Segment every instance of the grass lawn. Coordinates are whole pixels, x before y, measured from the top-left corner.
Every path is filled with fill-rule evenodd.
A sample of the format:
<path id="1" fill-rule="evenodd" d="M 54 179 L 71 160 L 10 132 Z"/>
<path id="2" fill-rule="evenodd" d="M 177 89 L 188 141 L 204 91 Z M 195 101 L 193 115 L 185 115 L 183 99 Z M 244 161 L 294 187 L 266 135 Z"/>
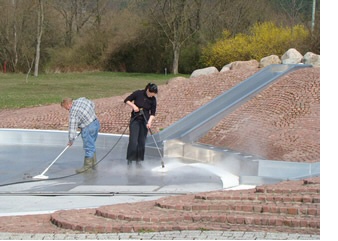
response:
<path id="1" fill-rule="evenodd" d="M 30 76 L 26 81 L 26 74 L 0 74 L 0 109 L 11 109 L 59 103 L 65 97 L 69 97 L 76 98 L 84 96 L 90 99 L 95 99 L 121 95 L 128 93 L 137 89 L 142 89 L 150 82 L 160 85 L 165 84 L 170 78 L 181 76 L 188 77 L 188 75 L 170 75 L 156 74 L 134 73 L 95 72 L 87 72 L 85 73 L 70 73 L 48 74 L 41 74 L 37 77 Z"/>

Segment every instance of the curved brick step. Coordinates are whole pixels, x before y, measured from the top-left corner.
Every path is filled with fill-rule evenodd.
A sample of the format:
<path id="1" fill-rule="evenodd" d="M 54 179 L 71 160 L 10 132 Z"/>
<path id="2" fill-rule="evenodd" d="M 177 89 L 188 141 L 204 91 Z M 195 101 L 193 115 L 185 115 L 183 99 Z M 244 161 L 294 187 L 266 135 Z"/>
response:
<path id="1" fill-rule="evenodd" d="M 236 200 L 247 199 L 251 198 L 255 199 L 254 195 L 264 195 L 262 194 L 271 195 L 282 195 L 286 194 L 295 195 L 300 194 L 307 195 L 305 194 L 311 195 L 320 194 L 320 181 L 318 176 L 313 178 L 296 181 L 285 181 L 275 184 L 258 186 L 255 188 L 240 191 L 236 190 L 225 190 L 209 192 L 196 194 L 196 199 L 213 200 L 236 199 Z"/>
<path id="2" fill-rule="evenodd" d="M 188 215 L 185 215 L 184 212 L 175 211 L 157 208 L 154 201 L 150 201 L 148 202 L 138 203 L 137 206 L 133 203 L 118 204 L 114 205 L 103 206 L 96 209 L 95 215 L 100 216 L 114 220 L 133 221 L 138 221 L 152 223 L 178 221 L 185 221 L 185 219 L 189 219 Z"/>
<path id="3" fill-rule="evenodd" d="M 176 201 L 178 199 L 172 198 L 160 199 L 156 201 L 156 206 L 163 209 L 179 210 L 190 211 L 228 211 L 266 213 L 268 212 L 273 213 L 277 213 L 293 215 L 320 215 L 320 197 L 316 196 L 310 196 L 302 197 L 301 200 L 306 200 L 306 202 L 293 202 L 288 199 L 290 198 L 282 198 L 284 197 L 269 199 L 271 198 L 264 198 L 257 199 L 253 198 L 243 199 L 197 199 L 191 198 L 189 199 Z"/>
<path id="4" fill-rule="evenodd" d="M 181 222 L 173 221 L 164 223 L 154 222 L 133 221 L 121 220 L 114 220 L 95 215 L 95 209 L 88 209 L 84 210 L 76 210 L 58 211 L 52 214 L 50 219 L 51 223 L 61 228 L 90 233 L 112 233 L 135 232 L 145 232 L 143 231 L 152 232 L 169 231 L 178 230 L 231 230 L 231 225 L 222 223 L 198 222 Z M 239 228 L 235 228 L 232 230 L 236 230 Z"/>
<path id="5" fill-rule="evenodd" d="M 190 211 L 206 211 L 227 212 L 231 211 L 236 212 L 242 212 L 259 213 L 263 214 L 267 213 L 278 214 L 295 215 L 320 216 L 320 204 L 315 204 L 310 205 L 296 204 L 290 205 L 290 203 L 275 203 L 253 202 L 247 201 L 243 202 L 230 201 L 232 202 L 221 202 L 193 203 L 181 204 L 177 205 L 174 203 L 168 203 L 165 201 L 161 202 L 156 202 L 156 206 L 163 209 L 175 210 Z"/>
<path id="6" fill-rule="evenodd" d="M 313 177 L 315 178 L 311 178 L 295 181 L 285 181 L 272 185 L 264 185 L 256 187 L 256 192 L 261 193 L 274 193 L 278 194 L 287 193 L 294 193 L 292 194 L 299 193 L 306 193 L 311 194 L 320 193 L 320 177 Z"/>
<path id="7" fill-rule="evenodd" d="M 129 232 L 152 231 L 191 230 L 197 230 L 201 229 L 206 230 L 269 231 L 273 230 L 282 232 L 316 234 L 320 234 L 320 202 L 319 193 L 315 188 L 308 189 L 305 194 L 301 193 L 293 194 L 302 196 L 302 202 L 288 202 L 287 197 L 291 195 L 284 191 L 278 192 L 280 199 L 263 198 L 256 198 L 264 195 L 268 198 L 277 194 L 270 192 L 257 192 L 257 190 L 225 191 L 186 195 L 166 197 L 154 201 L 150 201 L 135 203 L 127 203 L 103 206 L 95 209 L 81 210 L 58 211 L 51 215 L 51 222 L 61 228 L 69 229 L 88 232 Z M 243 199 L 231 199 L 229 200 L 220 198 L 228 195 L 246 197 Z M 291 184 L 286 187 L 290 189 Z M 274 186 L 271 190 L 276 190 Z"/>
<path id="8" fill-rule="evenodd" d="M 241 215 L 233 214 L 221 215 L 204 213 L 206 214 L 197 213 L 185 216 L 184 220 L 176 219 L 172 220 L 159 221 L 155 219 L 151 220 L 143 219 L 132 219 L 128 217 L 123 218 L 120 214 L 115 220 L 96 215 L 97 210 L 93 209 L 87 209 L 85 210 L 75 210 L 57 211 L 51 215 L 51 222 L 55 225 L 60 228 L 68 229 L 76 231 L 100 233 L 132 232 L 153 231 L 192 230 L 240 230 L 242 229 L 247 231 L 268 230 L 272 228 L 277 231 L 281 230 L 293 233 L 309 233 L 318 234 L 320 229 L 320 222 L 319 218 L 309 219 L 310 218 L 296 219 L 287 217 L 280 215 L 271 216 L 267 217 L 259 214 L 253 215 Z M 148 210 L 148 213 L 152 213 L 152 210 Z"/>
<path id="9" fill-rule="evenodd" d="M 95 215 L 96 211 L 95 209 L 88 209 L 84 210 L 74 210 L 58 211 L 52 214 L 50 219 L 51 223 L 60 228 L 67 229 L 84 232 L 93 233 L 118 233 L 133 232 L 152 231 L 156 232 L 163 231 L 179 230 L 179 226 L 182 230 L 186 229 L 189 230 L 193 230 L 197 226 L 190 225 L 192 229 L 189 229 L 189 223 L 185 224 L 178 225 L 178 222 L 173 222 L 159 225 L 159 222 L 146 222 L 140 221 L 120 220 L 122 219 L 115 220 Z"/>
<path id="10" fill-rule="evenodd" d="M 293 193 L 259 193 L 261 192 L 248 193 L 229 191 L 223 191 L 215 193 L 206 194 L 208 193 L 197 194 L 194 199 L 201 200 L 208 200 L 223 201 L 227 200 L 244 201 L 258 201 L 273 202 L 306 203 L 320 203 L 320 192 L 311 193 L 305 192 L 306 193 L 301 192 Z"/>
<path id="11" fill-rule="evenodd" d="M 312 194 L 307 192 L 306 194 L 300 193 L 296 194 L 282 193 L 277 194 L 263 193 L 257 193 L 252 190 L 245 190 L 243 191 L 223 191 L 198 194 L 194 196 L 190 195 L 177 199 L 176 197 L 169 197 L 160 199 L 154 202 L 157 207 L 164 209 L 190 211 L 209 211 L 228 212 L 230 211 L 235 212 L 264 213 L 293 215 L 308 216 L 320 216 L 320 194 L 316 192 Z"/>
<path id="12" fill-rule="evenodd" d="M 263 185 L 252 189 L 239 191 L 233 190 L 226 191 L 228 190 L 214 192 L 200 193 L 195 195 L 195 199 L 210 200 L 249 200 L 289 202 L 314 203 L 320 203 L 320 181 L 318 176 L 314 178 L 307 179 L 296 181 L 284 181 L 276 184 L 270 185 Z"/>
<path id="13" fill-rule="evenodd" d="M 256 207 L 250 204 L 242 205 L 239 203 L 231 209 L 227 205 L 221 206 L 217 205 L 218 209 L 205 206 L 209 208 L 183 209 L 170 209 L 158 207 L 158 200 L 137 205 L 136 209 L 134 204 L 123 204 L 104 206 L 96 209 L 96 215 L 115 220 L 117 220 L 151 222 L 156 222 L 185 221 L 194 222 L 198 220 L 217 222 L 223 222 L 233 224 L 238 222 L 233 219 L 246 220 L 246 223 L 251 223 L 250 220 L 254 219 L 256 224 L 258 223 L 262 224 L 267 222 L 273 224 L 275 219 L 276 225 L 295 225 L 288 223 L 288 220 L 301 223 L 296 226 L 304 225 L 304 227 L 315 228 L 319 227 L 319 218 L 320 220 L 319 206 L 310 208 L 308 207 L 303 207 L 287 206 L 283 208 L 277 205 L 271 206 L 267 205 L 254 209 Z M 165 202 L 167 198 L 163 198 L 162 201 Z M 313 221 L 317 222 L 315 226 L 312 222 Z"/>
<path id="14" fill-rule="evenodd" d="M 153 205 L 138 207 L 137 211 L 135 208 L 130 211 L 126 212 L 116 205 L 97 208 L 95 215 L 114 220 L 131 221 L 162 223 L 175 221 L 180 222 L 192 222 L 205 221 L 218 223 L 241 224 L 270 225 L 277 226 L 284 226 L 310 228 L 319 228 L 319 215 L 310 217 L 309 215 L 289 215 L 286 213 L 272 213 L 250 212 L 232 211 L 226 210 L 190 211 L 188 212 L 184 210 L 165 210 L 157 208 Z"/>

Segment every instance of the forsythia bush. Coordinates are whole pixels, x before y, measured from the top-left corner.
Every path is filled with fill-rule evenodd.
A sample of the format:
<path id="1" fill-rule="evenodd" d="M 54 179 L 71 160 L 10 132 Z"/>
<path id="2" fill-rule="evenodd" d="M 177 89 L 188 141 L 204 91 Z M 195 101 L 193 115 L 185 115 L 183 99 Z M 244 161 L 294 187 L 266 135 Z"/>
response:
<path id="1" fill-rule="evenodd" d="M 273 54 L 274 55 L 282 56 L 289 48 L 296 48 L 304 43 L 309 34 L 305 27 L 301 25 L 297 25 L 291 28 L 289 27 L 279 27 L 271 22 L 264 22 L 266 23 L 256 24 L 250 29 L 249 35 L 239 34 L 232 38 L 229 31 L 225 30 L 221 39 L 215 43 L 207 47 L 202 50 L 202 63 L 207 66 L 213 66 L 220 68 L 229 63 L 240 60 L 242 61 L 247 60 L 255 59 L 259 61 L 262 58 Z"/>

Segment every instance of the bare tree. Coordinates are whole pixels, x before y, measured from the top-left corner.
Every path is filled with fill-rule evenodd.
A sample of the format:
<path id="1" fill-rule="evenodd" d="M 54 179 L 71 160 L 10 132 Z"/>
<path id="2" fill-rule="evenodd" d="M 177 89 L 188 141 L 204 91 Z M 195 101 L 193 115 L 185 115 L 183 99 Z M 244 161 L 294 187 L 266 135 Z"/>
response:
<path id="1" fill-rule="evenodd" d="M 204 34 L 206 41 L 211 40 L 215 40 L 211 37 L 207 37 L 205 33 L 211 33 L 215 31 L 220 35 L 224 29 L 228 29 L 234 35 L 248 28 L 251 24 L 263 19 L 261 12 L 266 9 L 266 0 L 185 0 L 151 0 L 156 3 L 150 9 L 151 15 L 154 22 L 159 26 L 161 30 L 172 45 L 173 57 L 172 70 L 174 74 L 178 74 L 178 67 L 181 48 L 186 42 L 191 40 L 193 35 L 199 32 L 200 38 Z"/>
<path id="2" fill-rule="evenodd" d="M 172 68 L 173 74 L 178 74 L 178 68 L 180 52 L 181 48 L 185 41 L 186 41 L 198 31 L 200 26 L 198 20 L 199 22 L 199 13 L 201 4 L 201 0 L 157 0 L 153 7 L 151 9 L 151 15 L 154 21 L 158 24 L 165 35 L 170 42 L 172 46 L 173 54 L 173 59 Z"/>
<path id="3" fill-rule="evenodd" d="M 274 17 L 273 14 L 274 14 L 271 8 L 269 0 L 213 0 L 217 6 L 213 6 L 208 4 L 204 10 L 204 14 L 212 13 L 212 17 L 211 15 L 210 18 L 202 28 L 201 32 L 203 33 L 206 42 L 214 41 L 221 37 L 224 30 L 229 31 L 232 37 L 236 36 L 239 33 L 244 33 L 254 24 L 258 22 L 263 22 L 270 18 Z"/>
<path id="4" fill-rule="evenodd" d="M 24 67 L 25 63 L 23 56 L 25 55 L 24 51 L 26 51 L 26 44 L 32 47 L 32 27 L 35 26 L 35 22 L 31 19 L 32 15 L 32 11 L 35 1 L 11 0 L 7 0 L 1 2 L 0 6 L 2 14 L 0 15 L 1 21 L 1 34 L 0 38 L 1 42 L 1 51 L 6 62 L 8 62 L 12 71 L 16 72 L 17 70 L 22 71 Z"/>
<path id="5" fill-rule="evenodd" d="M 65 39 L 65 45 L 68 47 L 72 46 L 73 42 L 73 37 L 74 33 L 79 34 L 81 30 L 89 20 L 93 17 L 97 17 L 97 7 L 101 1 L 97 0 L 95 5 L 92 0 L 59 0 L 54 2 L 54 8 L 63 16 L 65 23 L 66 28 Z"/>
<path id="6" fill-rule="evenodd" d="M 16 0 L 12 0 L 13 14 L 14 21 L 13 22 L 13 52 L 15 57 L 14 58 L 13 65 L 14 71 L 18 61 L 18 56 L 17 45 L 18 41 L 17 34 L 17 9 L 18 7 L 17 2 Z"/>
<path id="7" fill-rule="evenodd" d="M 34 72 L 34 76 L 37 77 L 38 75 L 39 69 L 40 51 L 41 40 L 43 32 L 44 17 L 44 13 L 43 0 L 38 0 L 38 6 L 37 17 L 38 15 L 37 24 L 37 41 L 36 46 L 35 61 Z"/>
<path id="8" fill-rule="evenodd" d="M 281 8 L 282 8 L 289 18 L 290 22 L 290 25 L 293 26 L 296 24 L 299 17 L 301 11 L 304 7 L 304 1 L 302 0 L 283 0 L 279 1 L 279 3 Z"/>

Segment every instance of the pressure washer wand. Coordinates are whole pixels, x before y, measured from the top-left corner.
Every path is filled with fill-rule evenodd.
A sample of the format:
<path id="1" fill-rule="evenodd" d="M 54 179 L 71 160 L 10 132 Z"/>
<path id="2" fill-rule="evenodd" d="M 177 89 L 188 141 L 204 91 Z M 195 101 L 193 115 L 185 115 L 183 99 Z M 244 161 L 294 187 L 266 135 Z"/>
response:
<path id="1" fill-rule="evenodd" d="M 35 179 L 48 179 L 48 176 L 44 175 L 49 169 L 60 157 L 69 147 L 69 145 L 67 145 L 59 155 L 55 158 L 53 162 L 51 162 L 49 166 L 40 174 L 33 177 Z"/>
<path id="2" fill-rule="evenodd" d="M 165 167 L 164 164 L 163 158 L 158 146 L 156 141 L 150 128 L 149 129 L 149 130 L 153 139 L 154 142 L 156 146 L 159 153 L 161 160 L 161 164 L 163 169 Z"/>
<path id="3" fill-rule="evenodd" d="M 156 141 L 151 130 L 151 128 L 149 128 L 149 130 L 151 134 L 152 137 L 157 149 L 161 159 L 161 164 L 163 169 L 165 167 L 162 154 L 161 153 Z M 143 116 L 146 122 L 147 124 L 148 122 L 148 121 L 146 117 L 142 108 L 141 107 L 140 112 Z"/>
<path id="4" fill-rule="evenodd" d="M 33 177 L 33 179 L 48 179 L 48 176 L 44 175 L 49 169 L 61 156 L 70 146 L 68 144 L 63 150 L 50 164 L 42 173 Z M 76 137 L 75 138 L 75 139 L 79 136 L 81 132 L 79 133 L 78 133 Z"/>

